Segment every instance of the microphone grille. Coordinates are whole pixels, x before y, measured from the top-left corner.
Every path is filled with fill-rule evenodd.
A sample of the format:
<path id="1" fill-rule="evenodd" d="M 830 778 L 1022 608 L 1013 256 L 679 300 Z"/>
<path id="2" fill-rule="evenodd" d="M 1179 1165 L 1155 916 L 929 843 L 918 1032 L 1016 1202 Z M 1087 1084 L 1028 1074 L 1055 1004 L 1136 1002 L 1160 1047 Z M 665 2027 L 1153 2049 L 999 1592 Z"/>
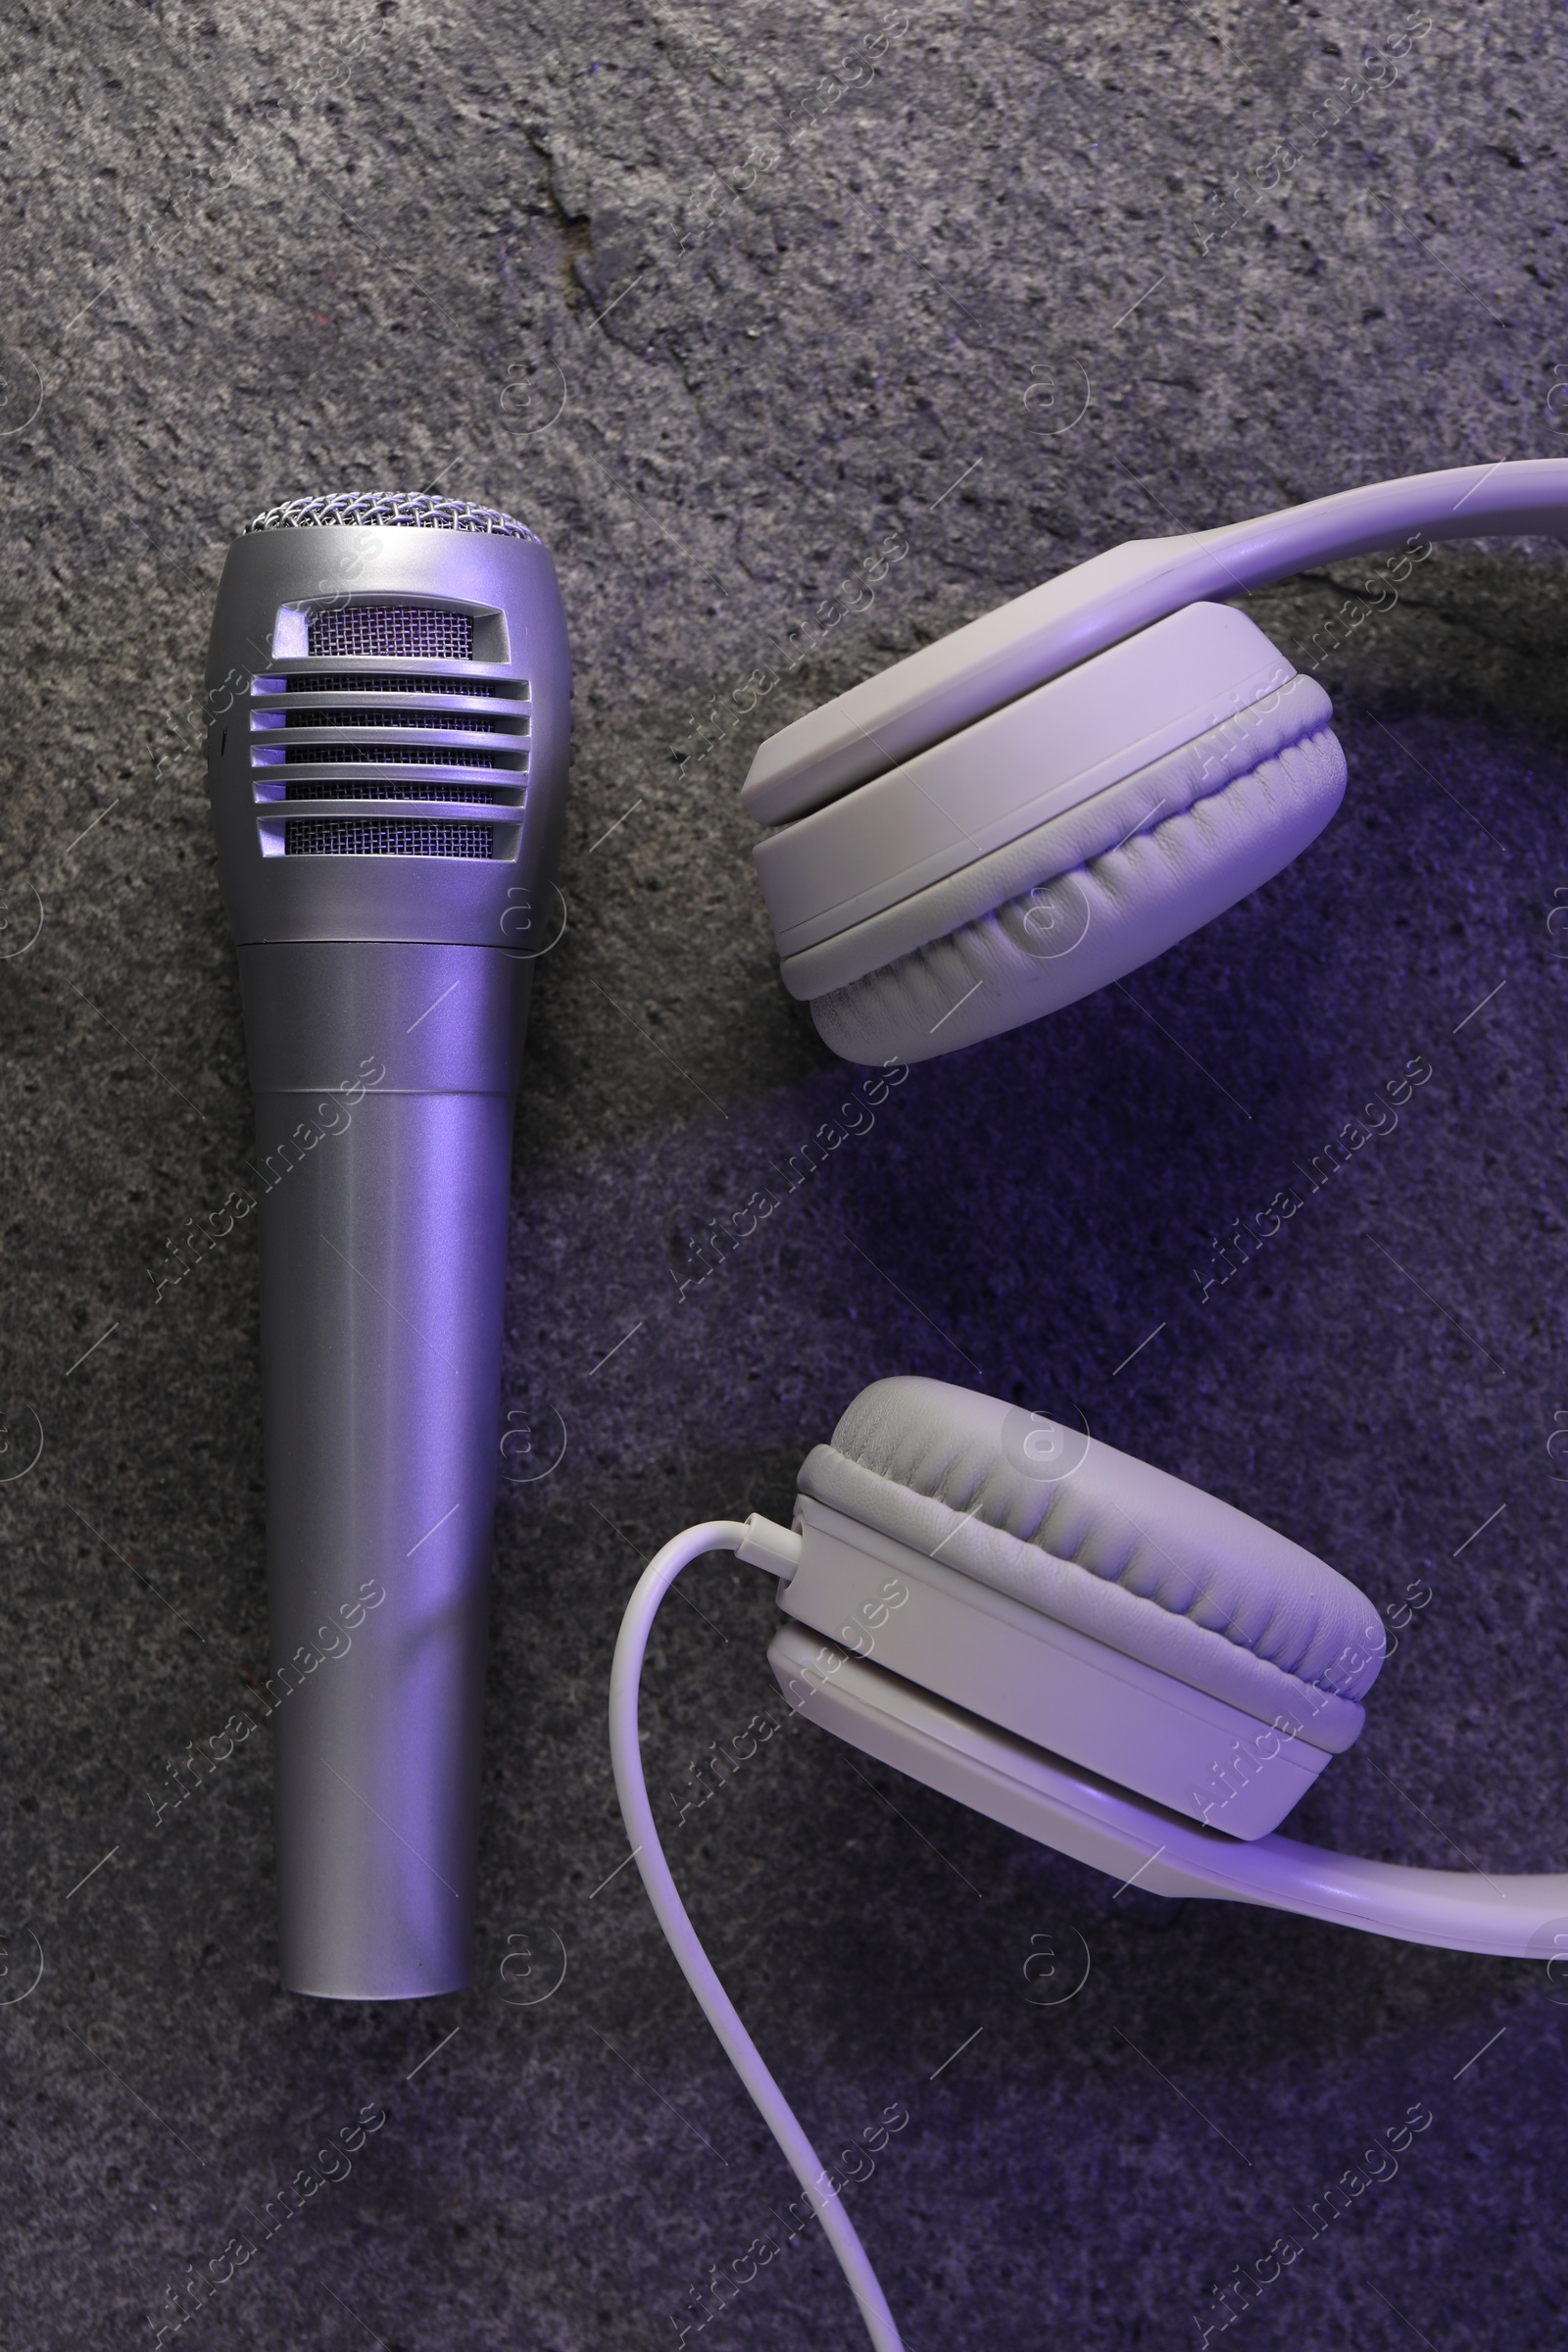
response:
<path id="1" fill-rule="evenodd" d="M 241 535 L 281 528 L 339 526 L 387 526 L 459 531 L 518 538 L 538 544 L 537 535 L 522 523 L 497 510 L 421 493 L 384 492 L 338 493 L 285 501 L 262 513 L 246 524 Z"/>
<path id="2" fill-rule="evenodd" d="M 284 824 L 285 855 L 360 857 L 375 855 L 491 860 L 494 856 L 494 827 L 470 822 L 339 818 L 291 819 Z"/>
<path id="3" fill-rule="evenodd" d="M 312 613 L 309 623 L 308 654 L 319 658 L 431 659 L 469 662 L 473 659 L 473 621 L 470 615 L 435 609 L 361 605 Z"/>

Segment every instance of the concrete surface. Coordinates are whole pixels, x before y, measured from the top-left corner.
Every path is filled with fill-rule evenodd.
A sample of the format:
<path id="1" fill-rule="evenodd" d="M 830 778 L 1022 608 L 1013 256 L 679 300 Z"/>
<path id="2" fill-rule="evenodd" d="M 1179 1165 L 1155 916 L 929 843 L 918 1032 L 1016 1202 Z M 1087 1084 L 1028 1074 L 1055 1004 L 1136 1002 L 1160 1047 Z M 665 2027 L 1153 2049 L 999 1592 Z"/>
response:
<path id="1" fill-rule="evenodd" d="M 5 118 L 0 1066 L 4 1905 L 0 2341 L 20 2352 L 143 2345 L 233 2238 L 257 2250 L 179 2332 L 187 2346 L 654 2352 L 659 2345 L 850 2348 L 858 2324 L 814 2230 L 715 2300 L 791 2187 L 658 1937 L 625 1855 L 603 1733 L 610 1648 L 639 1560 L 693 1517 L 789 1506 L 794 1466 L 866 1379 L 925 1370 L 1059 1411 L 1267 1519 L 1357 1578 L 1380 1606 L 1431 1586 L 1372 1699 L 1368 1732 L 1296 1817 L 1302 1835 L 1462 1870 L 1563 1866 L 1566 1464 L 1562 1053 L 1566 578 L 1555 546 L 1442 551 L 1324 665 L 1352 773 L 1343 815 L 1295 869 L 1128 983 L 1041 1025 L 927 1067 L 710 1283 L 678 1296 L 690 1240 L 833 1111 L 847 1082 L 778 988 L 736 789 L 762 735 L 878 665 L 1120 537 L 1218 521 L 1397 471 L 1564 450 L 1562 18 L 1522 3 L 1353 17 L 1330 6 L 648 7 L 108 5 L 11 12 Z M 250 1127 L 233 953 L 220 913 L 193 707 L 222 549 L 247 515 L 285 494 L 431 483 L 528 518 L 559 561 L 579 676 L 565 936 L 541 969 L 515 1149 L 507 1406 L 565 1453 L 500 1500 L 475 1988 L 425 2006 L 339 2009 L 276 1988 L 269 1761 L 259 1735 L 159 1824 L 170 1760 L 221 1725 L 265 1666 L 256 1261 L 247 1229 L 158 1300 L 146 1269 L 240 1177 Z M 745 2018 L 825 2151 L 892 2107 L 908 2115 L 850 2202 L 914 2352 L 1196 2344 L 1216 2286 L 1303 2241 L 1229 2339 L 1252 2347 L 1560 2345 L 1566 2019 L 1539 1966 L 1440 1956 L 1276 1918 L 1126 1894 L 801 1728 L 685 1822 L 673 1866 Z M 658 1630 L 645 1703 L 661 1803 L 767 1700 L 768 1586 L 710 1559 Z M 1417 1053 L 1435 1075 L 1390 1134 L 1231 1284 L 1201 1297 L 1213 1242 Z M 1308 2243 L 1300 2214 L 1407 2110 L 1431 2115 L 1389 2178 Z M 257 2243 L 266 2201 L 364 2108 L 387 2119 L 294 2221 Z M 1353 566 L 1250 600 L 1296 659 L 1360 576 Z M 1037 1937 L 1093 1963 L 1075 1998 L 1039 2007 L 1023 1972 Z"/>

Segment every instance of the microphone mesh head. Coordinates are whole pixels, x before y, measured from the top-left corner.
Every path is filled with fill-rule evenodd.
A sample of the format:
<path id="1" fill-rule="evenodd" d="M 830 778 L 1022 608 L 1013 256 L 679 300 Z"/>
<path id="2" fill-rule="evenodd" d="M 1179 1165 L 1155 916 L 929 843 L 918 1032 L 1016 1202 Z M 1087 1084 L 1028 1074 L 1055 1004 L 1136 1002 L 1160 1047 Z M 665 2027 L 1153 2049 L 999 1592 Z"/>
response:
<path id="1" fill-rule="evenodd" d="M 385 526 L 457 531 L 520 538 L 538 544 L 537 535 L 520 522 L 498 511 L 465 502 L 448 500 L 421 493 L 367 492 L 289 500 L 262 513 L 246 524 L 241 535 L 281 528 L 339 526 Z"/>
<path id="2" fill-rule="evenodd" d="M 570 666 L 560 591 L 548 549 L 526 524 L 489 506 L 374 484 L 279 500 L 252 518 L 228 548 L 210 642 L 209 776 L 225 902 L 242 946 L 319 941 L 490 947 L 536 955 L 562 832 L 569 736 Z"/>

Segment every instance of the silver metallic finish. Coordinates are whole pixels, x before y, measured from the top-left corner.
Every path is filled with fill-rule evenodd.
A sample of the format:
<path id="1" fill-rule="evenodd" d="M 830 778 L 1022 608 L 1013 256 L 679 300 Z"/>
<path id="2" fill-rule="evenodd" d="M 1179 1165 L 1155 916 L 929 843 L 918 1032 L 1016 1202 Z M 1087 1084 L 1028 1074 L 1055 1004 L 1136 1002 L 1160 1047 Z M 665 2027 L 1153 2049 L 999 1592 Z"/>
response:
<path id="1" fill-rule="evenodd" d="M 208 669 L 210 779 L 223 897 L 238 943 L 262 1186 L 262 1338 L 282 1975 L 291 1990 L 350 1999 L 417 1998 L 469 1982 L 489 1548 L 496 1468 L 512 1120 L 534 956 L 544 949 L 566 787 L 569 672 L 564 616 L 549 553 L 520 524 L 445 501 L 376 498 L 379 522 L 277 510 L 274 527 L 252 526 L 231 547 L 219 596 Z M 473 659 L 312 655 L 313 615 L 375 609 L 447 614 L 470 623 Z"/>
<path id="2" fill-rule="evenodd" d="M 526 526 L 496 510 L 437 498 L 427 493 L 346 493 L 284 502 L 259 515 L 244 527 L 247 533 L 285 527 L 317 527 L 355 523 L 473 531 L 539 541 Z"/>

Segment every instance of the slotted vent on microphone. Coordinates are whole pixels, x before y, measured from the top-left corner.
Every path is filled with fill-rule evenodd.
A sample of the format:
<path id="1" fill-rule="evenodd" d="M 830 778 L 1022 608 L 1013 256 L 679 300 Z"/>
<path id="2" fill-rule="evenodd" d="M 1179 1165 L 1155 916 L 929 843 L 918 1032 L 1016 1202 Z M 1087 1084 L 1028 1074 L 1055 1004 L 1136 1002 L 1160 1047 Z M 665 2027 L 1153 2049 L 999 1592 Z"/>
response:
<path id="1" fill-rule="evenodd" d="M 287 747 L 284 764 L 354 764 L 358 763 L 458 766 L 494 769 L 497 763 L 489 753 L 432 744 L 429 748 L 356 744 Z"/>
<path id="2" fill-rule="evenodd" d="M 462 711 L 410 710 L 390 708 L 378 710 L 334 709 L 288 710 L 283 713 L 285 728 L 390 728 L 489 733 L 516 733 L 515 719 Z M 396 680 L 382 680 L 382 685 L 396 684 Z"/>
<path id="3" fill-rule="evenodd" d="M 498 795 L 494 786 L 461 786 L 446 782 L 421 781 L 405 784 L 388 781 L 355 782 L 334 778 L 327 781 L 289 781 L 283 790 L 286 801 L 383 801 L 496 805 Z"/>
<path id="4" fill-rule="evenodd" d="M 314 612 L 309 619 L 308 652 L 316 658 L 428 659 L 469 662 L 473 659 L 473 622 L 470 615 L 433 608 L 359 605 Z"/>
<path id="5" fill-rule="evenodd" d="M 494 828 L 474 823 L 325 818 L 290 820 L 284 827 L 286 855 L 356 857 L 379 855 L 486 859 L 493 856 Z"/>
<path id="6" fill-rule="evenodd" d="M 285 680 L 287 693 L 376 693 L 459 695 L 463 697 L 499 697 L 527 700 L 526 687 L 519 682 L 446 675 L 365 674 L 321 673 L 290 673 Z"/>

